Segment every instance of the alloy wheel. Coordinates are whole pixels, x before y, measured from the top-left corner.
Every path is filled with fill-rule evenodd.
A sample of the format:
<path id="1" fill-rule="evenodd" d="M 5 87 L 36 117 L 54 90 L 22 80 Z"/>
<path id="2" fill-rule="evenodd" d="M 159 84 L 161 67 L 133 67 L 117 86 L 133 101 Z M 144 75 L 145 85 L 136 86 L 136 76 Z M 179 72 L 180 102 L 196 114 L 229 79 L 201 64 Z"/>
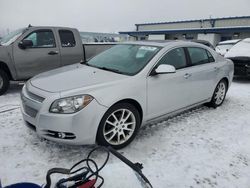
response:
<path id="1" fill-rule="evenodd" d="M 214 97 L 216 105 L 220 105 L 223 101 L 226 93 L 226 86 L 224 82 L 220 82 L 217 87 L 215 93 L 215 97 Z"/>
<path id="2" fill-rule="evenodd" d="M 130 139 L 134 132 L 136 128 L 136 119 L 134 113 L 127 109 L 119 109 L 114 112 L 106 119 L 103 129 L 103 134 L 105 139 L 109 144 L 114 145 L 120 145 L 126 142 Z"/>

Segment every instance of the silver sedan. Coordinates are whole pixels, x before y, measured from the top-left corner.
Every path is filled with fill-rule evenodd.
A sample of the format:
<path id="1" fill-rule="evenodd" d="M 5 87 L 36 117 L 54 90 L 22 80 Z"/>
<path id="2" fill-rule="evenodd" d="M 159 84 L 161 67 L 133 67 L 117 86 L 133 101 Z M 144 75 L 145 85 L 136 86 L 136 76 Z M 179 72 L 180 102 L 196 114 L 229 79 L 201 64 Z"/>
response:
<path id="1" fill-rule="evenodd" d="M 84 145 L 97 143 L 101 145 L 109 145 L 117 149 L 124 147 L 134 139 L 141 125 L 162 119 L 201 104 L 206 104 L 215 108 L 223 103 L 228 89 L 232 81 L 234 69 L 232 61 L 224 58 L 211 49 L 201 44 L 180 41 L 152 42 L 133 42 L 117 45 L 86 62 L 69 66 L 43 73 L 29 80 L 23 88 L 21 96 L 22 102 L 22 112 L 24 120 L 28 126 L 35 130 L 38 135 L 47 139 L 63 143 Z"/>

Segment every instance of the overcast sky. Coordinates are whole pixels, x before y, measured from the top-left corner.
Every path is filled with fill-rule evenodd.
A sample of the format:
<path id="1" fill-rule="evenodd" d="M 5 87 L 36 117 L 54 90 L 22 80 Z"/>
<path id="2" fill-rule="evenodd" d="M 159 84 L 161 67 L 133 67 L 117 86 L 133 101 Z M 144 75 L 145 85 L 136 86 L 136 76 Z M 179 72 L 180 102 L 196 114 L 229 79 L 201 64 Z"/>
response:
<path id="1" fill-rule="evenodd" d="M 250 15 L 250 0 L 0 0 L 0 32 L 6 32 L 7 28 L 11 30 L 26 26 L 29 24 L 34 25 L 51 25 L 75 27 L 82 31 L 103 32 L 117 32 L 122 31 L 135 30 L 134 23 L 156 22 L 193 19 L 207 18 L 211 15 L 213 17 L 221 17 Z"/>

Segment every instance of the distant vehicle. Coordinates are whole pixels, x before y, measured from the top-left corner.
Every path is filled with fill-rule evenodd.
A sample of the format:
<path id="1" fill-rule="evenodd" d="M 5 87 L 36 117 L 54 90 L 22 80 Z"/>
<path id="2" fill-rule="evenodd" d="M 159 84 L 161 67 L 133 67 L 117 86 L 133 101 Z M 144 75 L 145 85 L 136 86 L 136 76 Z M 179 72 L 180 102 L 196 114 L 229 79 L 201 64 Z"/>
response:
<path id="1" fill-rule="evenodd" d="M 237 39 L 233 40 L 229 40 L 221 42 L 219 42 L 215 49 L 217 53 L 218 52 L 220 55 L 224 56 L 234 45 L 240 41 L 240 39 Z"/>
<path id="2" fill-rule="evenodd" d="M 209 42 L 205 40 L 190 40 L 193 42 L 199 43 L 207 46 L 214 50 L 215 50 L 214 46 Z"/>
<path id="3" fill-rule="evenodd" d="M 237 76 L 250 76 L 250 38 L 248 38 L 241 41 L 236 44 L 225 54 L 225 58 L 231 59 L 234 63 L 235 70 L 234 74 Z"/>
<path id="4" fill-rule="evenodd" d="M 28 28 L 19 29 L 3 37 L 0 43 L 0 95 L 4 94 L 8 89 L 10 80 L 26 80 L 42 72 L 83 61 L 88 59 L 114 45 L 115 44 L 93 44 L 83 45 L 80 35 L 77 29 L 62 27 L 33 27 L 26 27 Z"/>
<path id="5" fill-rule="evenodd" d="M 102 145 L 109 145 L 117 149 L 124 147 L 133 140 L 142 124 L 153 122 L 201 104 L 207 103 L 213 107 L 220 106 L 223 102 L 233 77 L 233 65 L 232 61 L 224 58 L 210 48 L 197 43 L 180 41 L 155 42 L 149 41 L 139 41 L 117 45 L 94 57 L 85 63 L 73 65 L 50 71 L 36 76 L 27 82 L 23 88 L 21 96 L 22 102 L 21 108 L 24 120 L 28 126 L 35 130 L 37 134 L 49 140 L 70 144 L 77 144 L 81 145 L 98 143 Z"/>

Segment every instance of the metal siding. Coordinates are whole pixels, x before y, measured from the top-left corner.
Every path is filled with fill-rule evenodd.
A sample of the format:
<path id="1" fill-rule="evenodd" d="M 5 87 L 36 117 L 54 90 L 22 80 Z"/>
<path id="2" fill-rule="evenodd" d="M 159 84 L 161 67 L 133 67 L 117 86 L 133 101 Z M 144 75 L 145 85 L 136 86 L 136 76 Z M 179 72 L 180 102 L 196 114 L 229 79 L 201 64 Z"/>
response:
<path id="1" fill-rule="evenodd" d="M 210 22 L 211 21 L 204 21 L 203 24 L 203 28 L 212 28 L 212 26 Z"/>
<path id="2" fill-rule="evenodd" d="M 217 20 L 215 23 L 215 27 L 226 27 L 241 26 L 250 26 L 250 19 L 234 19 L 230 20 Z"/>
<path id="3" fill-rule="evenodd" d="M 241 18 L 215 19 L 209 20 L 209 19 L 193 21 L 189 21 L 185 22 L 186 21 L 181 22 L 157 23 L 159 24 L 154 23 L 150 24 L 144 24 L 140 25 L 140 24 L 137 25 L 138 29 L 138 31 L 145 31 L 160 30 L 164 30 L 177 29 L 175 30 L 182 29 L 188 29 L 207 28 L 212 28 L 212 22 L 215 21 L 215 28 L 218 27 L 226 27 L 245 26 L 250 26 L 250 17 L 243 17 L 245 18 Z"/>
<path id="4" fill-rule="evenodd" d="M 197 22 L 199 22 L 203 20 L 204 21 L 209 21 L 212 19 L 200 19 L 198 20 L 189 20 L 179 21 L 163 22 L 153 23 L 149 23 L 135 24 L 136 26 L 149 25 L 155 25 L 164 24 L 179 23 Z M 236 17 L 227 17 L 219 18 L 215 18 L 212 20 L 227 20 L 242 19 L 250 19 L 250 16 L 238 16 Z"/>
<path id="5" fill-rule="evenodd" d="M 201 26 L 201 22 L 191 22 L 187 23 L 178 23 L 164 24 L 154 25 L 156 24 L 150 25 L 139 25 L 138 27 L 138 31 L 144 31 L 157 30 L 161 30 L 176 29 L 180 29 L 187 28 L 185 29 L 196 28 L 200 28 Z"/>

